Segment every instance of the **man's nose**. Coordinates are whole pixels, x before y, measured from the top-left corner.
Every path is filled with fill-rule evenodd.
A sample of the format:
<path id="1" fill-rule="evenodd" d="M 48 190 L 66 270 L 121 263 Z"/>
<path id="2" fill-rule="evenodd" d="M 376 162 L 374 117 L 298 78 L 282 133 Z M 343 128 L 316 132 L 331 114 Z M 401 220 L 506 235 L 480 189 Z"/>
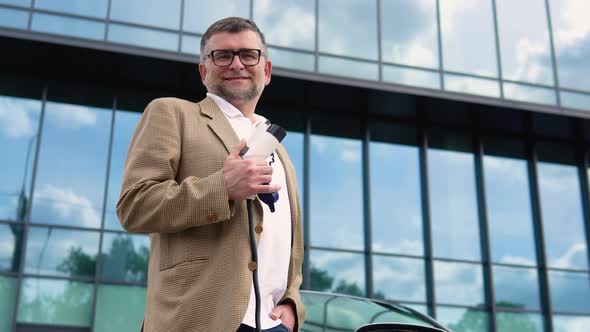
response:
<path id="1" fill-rule="evenodd" d="M 232 60 L 231 65 L 230 63 L 229 69 L 234 70 L 238 69 L 242 69 L 245 67 L 242 63 L 240 59 L 238 54 L 234 54 Z"/>

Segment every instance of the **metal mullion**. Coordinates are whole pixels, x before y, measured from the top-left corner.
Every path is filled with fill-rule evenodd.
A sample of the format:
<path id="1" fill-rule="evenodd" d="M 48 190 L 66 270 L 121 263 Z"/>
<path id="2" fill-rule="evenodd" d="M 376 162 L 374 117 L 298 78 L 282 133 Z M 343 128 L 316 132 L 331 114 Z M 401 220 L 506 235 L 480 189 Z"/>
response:
<path id="1" fill-rule="evenodd" d="M 303 218 L 304 242 L 304 258 L 305 266 L 303 279 L 304 283 L 303 285 L 304 289 L 311 289 L 311 268 L 310 253 L 311 249 L 310 234 L 310 148 L 311 122 L 309 113 L 306 113 L 305 123 L 304 142 L 303 170 L 304 182 L 303 200 L 304 204 Z"/>
<path id="2" fill-rule="evenodd" d="M 426 288 L 426 300 L 429 316 L 436 317 L 436 304 L 434 277 L 434 267 L 432 241 L 431 226 L 430 204 L 429 200 L 428 167 L 427 153 L 428 145 L 428 132 L 426 128 L 426 124 L 422 122 L 419 127 L 418 133 L 419 149 L 419 160 L 421 187 L 421 195 L 423 222 L 424 259 Z M 418 109 L 419 115 L 422 116 L 422 110 Z"/>
<path id="3" fill-rule="evenodd" d="M 475 157 L 475 169 L 478 211 L 480 234 L 480 240 L 484 281 L 484 289 L 485 297 L 490 309 L 491 318 L 488 322 L 490 331 L 497 331 L 495 296 L 493 284 L 493 273 L 491 259 L 491 251 L 490 246 L 487 214 L 487 207 L 485 187 L 485 172 L 483 164 L 484 147 L 478 132 L 474 133 Z"/>
<path id="4" fill-rule="evenodd" d="M 383 71 L 382 50 L 382 28 L 381 23 L 382 25 L 381 14 L 381 0 L 377 0 L 377 35 L 378 57 L 378 80 L 379 82 L 383 81 Z"/>
<path id="5" fill-rule="evenodd" d="M 37 140 L 35 150 L 35 156 L 33 161 L 33 165 L 31 181 L 31 185 L 29 189 L 29 204 L 25 213 L 25 217 L 22 236 L 21 249 L 21 254 L 18 272 L 18 276 L 15 294 L 14 310 L 12 320 L 12 328 L 15 332 L 17 321 L 17 316 L 20 299 L 20 291 L 22 286 L 24 275 L 25 256 L 31 212 L 33 200 L 33 194 L 36 181 L 36 177 L 38 164 L 40 144 L 42 136 L 42 132 L 45 115 L 47 100 L 48 87 L 45 85 L 42 91 L 41 110 L 37 132 Z"/>
<path id="6" fill-rule="evenodd" d="M 588 172 L 589 168 L 589 164 L 588 160 L 590 156 L 585 146 L 580 146 L 578 152 L 578 168 L 580 187 L 582 198 L 583 215 L 586 244 L 586 256 L 588 260 L 588 266 L 590 269 L 590 253 L 588 250 L 590 243 L 590 193 Z"/>
<path id="7" fill-rule="evenodd" d="M 184 14 L 185 0 L 181 0 L 180 13 L 179 32 L 178 51 L 180 53 L 182 53 L 182 42 L 184 33 L 183 30 Z"/>
<path id="8" fill-rule="evenodd" d="M 441 27 L 440 8 L 440 0 L 436 0 L 436 8 L 437 30 L 438 45 L 439 55 L 439 70 L 440 88 L 441 90 L 445 90 L 443 75 L 443 58 L 442 35 Z"/>
<path id="9" fill-rule="evenodd" d="M 107 10 L 105 22 L 105 28 L 104 41 L 107 41 L 108 39 L 109 28 L 110 26 L 111 6 L 112 0 L 108 0 L 107 5 Z"/>
<path id="10" fill-rule="evenodd" d="M 36 223 L 30 222 L 30 225 L 36 227 L 49 227 L 57 229 L 75 230 L 80 231 L 92 231 L 97 232 L 95 231 L 100 231 L 100 228 L 89 228 L 76 226 L 62 225 L 56 224 L 40 223 Z"/>
<path id="11" fill-rule="evenodd" d="M 545 252 L 544 233 L 543 229 L 540 196 L 538 181 L 537 162 L 538 162 L 535 147 L 535 142 L 532 137 L 532 115 L 529 114 L 526 119 L 529 132 L 529 136 L 526 143 L 527 155 L 527 160 L 529 183 L 533 221 L 533 226 L 535 239 L 539 278 L 539 287 L 541 299 L 541 306 L 544 319 L 544 330 L 547 332 L 553 332 L 552 316 L 552 312 L 547 265 L 547 260 Z"/>
<path id="12" fill-rule="evenodd" d="M 545 5 L 547 18 L 549 37 L 550 44 L 551 50 L 551 55 L 553 67 L 554 80 L 555 84 L 557 106 L 562 107 L 560 93 L 561 95 L 559 79 L 557 68 L 557 61 L 555 49 L 553 32 L 549 0 L 545 0 Z"/>
<path id="13" fill-rule="evenodd" d="M 363 183 L 363 189 L 364 235 L 365 276 L 366 293 L 368 297 L 373 297 L 374 295 L 372 253 L 372 233 L 371 210 L 371 202 L 370 167 L 370 126 L 367 118 L 365 118 L 364 125 L 364 132 L 365 134 L 362 143 L 362 161 Z"/>
<path id="14" fill-rule="evenodd" d="M 99 234 L 99 244 L 95 265 L 94 283 L 92 305 L 90 321 L 90 325 L 91 331 L 94 331 L 94 324 L 96 312 L 97 299 L 102 267 L 102 249 L 104 230 L 106 215 L 110 173 L 110 169 L 112 154 L 115 120 L 115 115 L 117 108 L 117 97 L 113 96 L 113 103 L 111 113 L 111 121 L 109 143 L 108 152 L 106 160 L 106 173 L 103 197 L 103 202 L 101 220 L 101 230 Z"/>
<path id="15" fill-rule="evenodd" d="M 29 7 L 29 14 L 27 26 L 27 31 L 31 31 L 32 25 L 32 23 L 33 13 L 35 5 L 35 0 L 32 0 Z"/>
<path id="16" fill-rule="evenodd" d="M 67 276 L 48 275 L 44 274 L 24 273 L 23 276 L 29 278 L 43 279 L 47 279 L 65 281 L 82 282 L 80 283 L 92 284 L 93 279 L 90 277 L 68 276 Z"/>
<path id="17" fill-rule="evenodd" d="M 498 27 L 497 11 L 496 0 L 492 0 L 492 9 L 494 26 L 495 40 L 496 51 L 497 63 L 498 76 L 500 88 L 500 98 L 503 99 L 504 97 L 503 79 L 502 64 L 500 51 L 500 47 Z M 491 330 L 494 331 L 496 330 Z"/>
<path id="18" fill-rule="evenodd" d="M 315 41 L 314 46 L 315 50 L 314 63 L 314 71 L 315 73 L 319 73 L 319 1 L 321 0 L 315 0 L 315 9 L 314 7 L 315 13 Z"/>
<path id="19" fill-rule="evenodd" d="M 352 249 L 348 249 L 332 247 L 316 246 L 310 246 L 309 248 L 313 250 L 331 251 L 336 252 L 344 253 L 355 254 L 361 255 L 364 254 L 364 250 Z"/>

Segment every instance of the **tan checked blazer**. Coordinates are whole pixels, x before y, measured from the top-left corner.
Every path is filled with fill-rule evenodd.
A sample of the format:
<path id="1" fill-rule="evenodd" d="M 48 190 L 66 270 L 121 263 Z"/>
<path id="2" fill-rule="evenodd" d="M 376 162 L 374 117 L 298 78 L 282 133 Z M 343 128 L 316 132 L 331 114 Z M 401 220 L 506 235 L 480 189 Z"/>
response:
<path id="1" fill-rule="evenodd" d="M 238 143 L 238 138 L 226 117 L 213 101 L 207 97 L 198 104 L 174 98 L 161 98 L 153 101 L 148 105 L 139 122 L 130 145 L 125 166 L 121 195 L 117 205 L 117 213 L 123 227 L 130 232 L 149 233 L 151 240 L 146 307 L 144 321 L 144 332 L 174 331 L 233 332 L 237 330 L 245 314 L 249 300 L 252 281 L 247 215 L 245 201 L 228 201 L 222 170 L 224 162 L 233 146 Z M 285 149 L 281 146 L 277 151 L 285 170 L 292 221 L 292 249 L 288 275 L 288 287 L 281 303 L 290 302 L 295 305 L 297 314 L 296 332 L 306 316 L 298 293 L 302 280 L 301 269 L 303 257 L 301 214 L 295 171 Z M 253 203 L 255 225 L 264 225 L 261 202 L 257 198 Z"/>

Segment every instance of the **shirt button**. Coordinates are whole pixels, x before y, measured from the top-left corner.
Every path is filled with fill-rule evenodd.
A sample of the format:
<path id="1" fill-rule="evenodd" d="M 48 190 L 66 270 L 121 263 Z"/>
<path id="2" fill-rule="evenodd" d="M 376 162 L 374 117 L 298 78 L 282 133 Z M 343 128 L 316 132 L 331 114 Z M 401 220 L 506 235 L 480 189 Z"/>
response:
<path id="1" fill-rule="evenodd" d="M 252 261 L 251 260 L 248 264 L 248 268 L 252 271 L 254 271 L 257 267 L 257 263 Z"/>
<path id="2" fill-rule="evenodd" d="M 213 223 L 217 221 L 217 215 L 215 214 L 212 214 L 208 215 L 206 219 L 208 223 Z"/>
<path id="3" fill-rule="evenodd" d="M 262 233 L 263 229 L 263 226 L 259 225 L 256 225 L 255 228 L 255 232 L 258 234 Z"/>

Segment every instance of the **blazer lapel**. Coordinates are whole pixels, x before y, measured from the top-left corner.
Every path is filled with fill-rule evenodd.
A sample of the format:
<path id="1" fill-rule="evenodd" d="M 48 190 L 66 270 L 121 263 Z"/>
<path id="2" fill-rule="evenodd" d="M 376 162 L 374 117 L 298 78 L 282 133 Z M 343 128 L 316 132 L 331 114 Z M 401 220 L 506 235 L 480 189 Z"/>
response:
<path id="1" fill-rule="evenodd" d="M 208 123 L 208 125 L 214 133 L 223 143 L 229 154 L 233 147 L 239 143 L 239 140 L 229 122 L 217 105 L 211 98 L 207 97 L 199 103 L 201 108 L 201 113 L 211 119 Z"/>

